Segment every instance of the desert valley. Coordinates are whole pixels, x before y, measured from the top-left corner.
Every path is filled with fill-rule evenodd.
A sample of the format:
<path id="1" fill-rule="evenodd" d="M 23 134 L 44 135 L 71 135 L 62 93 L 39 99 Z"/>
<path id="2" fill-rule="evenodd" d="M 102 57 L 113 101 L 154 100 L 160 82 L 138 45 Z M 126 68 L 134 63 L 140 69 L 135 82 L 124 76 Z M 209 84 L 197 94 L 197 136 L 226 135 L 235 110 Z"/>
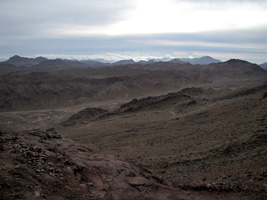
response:
<path id="1" fill-rule="evenodd" d="M 0 154 L 1 158 L 0 169 L 0 199 L 157 199 L 267 199 L 267 77 L 266 64 L 261 66 L 243 60 L 233 59 L 223 62 L 207 57 L 197 60 L 188 60 L 174 59 L 167 62 L 150 60 L 137 62 L 126 60 L 115 63 L 103 63 L 96 61 L 53 60 L 42 57 L 30 58 L 15 56 L 0 64 Z"/>

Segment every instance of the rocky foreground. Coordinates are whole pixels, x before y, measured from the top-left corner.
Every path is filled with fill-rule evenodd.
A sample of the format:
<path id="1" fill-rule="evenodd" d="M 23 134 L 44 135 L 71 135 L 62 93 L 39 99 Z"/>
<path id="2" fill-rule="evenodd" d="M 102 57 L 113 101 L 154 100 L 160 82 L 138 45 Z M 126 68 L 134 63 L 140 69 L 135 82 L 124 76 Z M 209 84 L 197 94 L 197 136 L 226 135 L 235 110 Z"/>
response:
<path id="1" fill-rule="evenodd" d="M 0 176 L 0 191 L 1 195 L 0 199 L 99 199 L 195 199 L 180 189 L 175 189 L 164 184 L 156 177 L 146 170 L 128 163 L 116 160 L 114 157 L 101 155 L 93 152 L 89 149 L 77 145 L 70 141 L 63 139 L 52 130 L 45 132 L 38 130 L 28 132 L 9 132 L 1 133 L 0 153 L 1 161 L 0 167 L 1 171 Z"/>
<path id="2" fill-rule="evenodd" d="M 43 132 L 39 130 L 20 132 L 0 132 L 0 156 L 1 160 L 0 167 L 0 199 L 73 199 L 110 199 L 115 200 L 126 199 L 130 200 L 143 199 L 149 200 L 160 199 L 172 200 L 177 199 L 191 200 L 192 199 L 262 199 L 266 197 L 266 188 L 258 188 L 251 193 L 248 189 L 232 185 L 186 185 L 168 186 L 160 179 L 154 176 L 148 171 L 142 168 L 129 163 L 120 161 L 111 156 L 102 155 L 94 152 L 87 148 L 77 145 L 71 141 L 63 139 L 52 129 Z"/>

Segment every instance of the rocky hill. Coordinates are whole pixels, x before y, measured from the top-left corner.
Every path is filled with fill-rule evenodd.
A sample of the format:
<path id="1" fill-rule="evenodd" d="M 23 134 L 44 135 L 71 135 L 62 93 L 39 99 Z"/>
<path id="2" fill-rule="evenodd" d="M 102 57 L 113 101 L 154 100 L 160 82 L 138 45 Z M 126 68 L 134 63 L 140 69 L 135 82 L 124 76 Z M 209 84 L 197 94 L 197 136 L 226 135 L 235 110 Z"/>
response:
<path id="1" fill-rule="evenodd" d="M 152 106 L 157 106 L 157 104 L 162 104 L 160 103 L 168 101 L 171 99 L 179 99 L 180 102 L 181 100 L 193 102 L 193 99 L 189 96 L 187 95 L 195 96 L 193 95 L 198 95 L 204 93 L 205 90 L 201 88 L 196 88 L 192 87 L 194 88 L 186 88 L 181 90 L 181 91 L 173 93 L 169 93 L 165 95 L 155 96 L 138 99 L 134 99 L 131 101 L 125 104 L 121 105 L 120 110 L 119 108 L 119 113 L 124 112 L 132 112 L 137 111 L 143 109 L 147 109 L 151 107 Z"/>

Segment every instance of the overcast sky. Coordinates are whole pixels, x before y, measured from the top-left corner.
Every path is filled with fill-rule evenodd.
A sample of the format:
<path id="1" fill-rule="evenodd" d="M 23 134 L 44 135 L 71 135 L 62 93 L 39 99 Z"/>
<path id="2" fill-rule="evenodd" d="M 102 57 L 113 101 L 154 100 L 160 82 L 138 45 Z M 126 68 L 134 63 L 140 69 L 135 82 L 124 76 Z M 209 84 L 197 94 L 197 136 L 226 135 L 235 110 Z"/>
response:
<path id="1" fill-rule="evenodd" d="M 163 57 L 197 57 L 208 55 L 223 61 L 232 58 L 243 59 L 260 64 L 267 61 L 267 0 L 0 0 L 0 59 L 3 60 L 15 54 L 28 57 L 45 56 L 51 58 L 85 59 L 89 58 L 93 59 L 100 58 L 111 60 L 127 59 L 132 58 L 136 60 Z"/>

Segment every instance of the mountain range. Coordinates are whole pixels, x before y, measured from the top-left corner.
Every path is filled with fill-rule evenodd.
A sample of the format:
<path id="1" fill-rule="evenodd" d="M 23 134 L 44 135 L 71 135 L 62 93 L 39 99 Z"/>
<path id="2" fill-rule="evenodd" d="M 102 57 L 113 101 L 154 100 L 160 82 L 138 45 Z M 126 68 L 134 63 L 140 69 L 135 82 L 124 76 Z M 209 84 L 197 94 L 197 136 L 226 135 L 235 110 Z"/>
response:
<path id="1" fill-rule="evenodd" d="M 197 58 L 179 58 L 181 61 L 191 63 L 189 64 L 195 65 L 199 64 L 200 65 L 205 65 L 213 63 L 217 63 L 221 62 L 220 60 L 212 58 L 213 57 L 207 56 L 203 56 L 205 57 Z"/>
<path id="2" fill-rule="evenodd" d="M 31 58 L 23 57 L 16 55 L 12 57 L 11 57 L 6 61 L 4 62 L 18 66 L 31 66 L 39 64 L 44 61 L 47 61 L 48 59 L 44 57 Z"/>
<path id="3" fill-rule="evenodd" d="M 18 67 L 30 67 L 34 66 L 41 67 L 45 67 L 50 66 L 48 67 L 57 66 L 80 67 L 98 67 L 109 66 L 120 65 L 137 64 L 135 63 L 143 64 L 147 64 L 159 62 L 169 62 L 182 64 L 201 65 L 206 65 L 214 63 L 219 63 L 223 61 L 221 61 L 213 58 L 209 56 L 205 56 L 198 58 L 177 58 L 173 59 L 167 58 L 157 59 L 145 60 L 135 61 L 132 59 L 125 60 L 121 60 L 114 62 L 109 62 L 103 59 L 98 59 L 94 60 L 90 59 L 86 60 L 79 60 L 55 59 L 50 59 L 43 57 L 31 58 L 23 57 L 16 55 L 1 63 L 5 63 L 12 64 Z M 264 69 L 267 69 L 267 63 L 264 63 L 259 65 L 260 66 Z"/>
<path id="4" fill-rule="evenodd" d="M 23 57 L 16 55 L 12 57 L 11 57 L 6 61 L 3 62 L 5 63 L 12 64 L 17 66 L 19 67 L 26 66 L 24 67 L 39 66 L 56 66 L 61 65 L 66 66 L 66 65 L 70 66 L 91 67 L 95 67 L 115 65 L 125 65 L 139 63 L 143 64 L 159 62 L 170 62 L 183 64 L 188 63 L 194 65 L 205 65 L 213 63 L 217 63 L 221 62 L 221 61 L 208 56 L 206 56 L 199 58 L 183 58 L 167 59 L 166 61 L 166 58 L 151 60 L 146 61 L 144 60 L 137 61 L 137 62 L 132 59 L 126 60 L 122 60 L 111 63 L 104 60 L 77 60 L 55 59 L 48 59 L 44 57 L 31 58 Z"/>

